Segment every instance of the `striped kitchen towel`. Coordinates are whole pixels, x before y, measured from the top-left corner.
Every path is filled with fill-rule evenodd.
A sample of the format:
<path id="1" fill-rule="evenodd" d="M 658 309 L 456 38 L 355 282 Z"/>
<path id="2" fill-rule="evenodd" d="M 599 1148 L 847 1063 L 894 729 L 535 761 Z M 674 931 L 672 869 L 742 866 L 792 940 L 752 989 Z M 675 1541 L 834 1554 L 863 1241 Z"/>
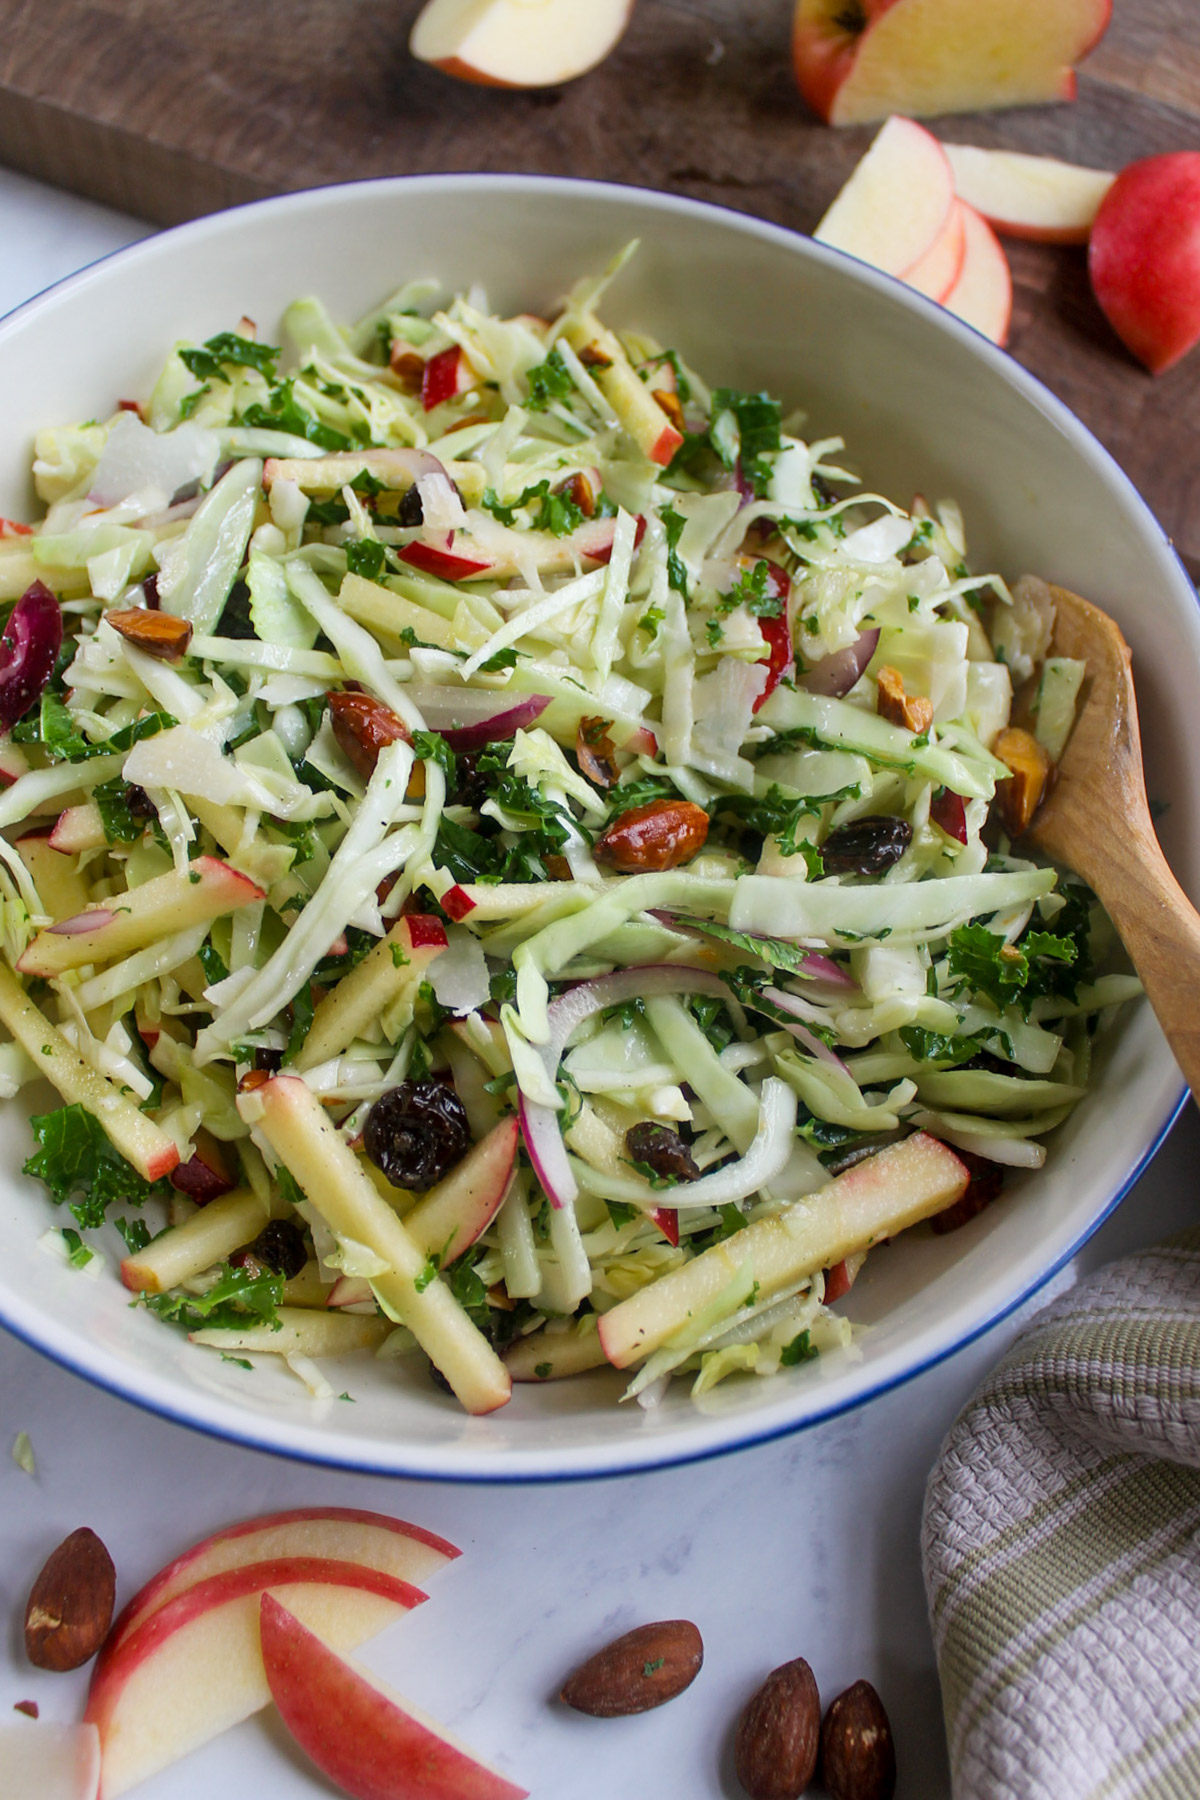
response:
<path id="1" fill-rule="evenodd" d="M 954 1424 L 929 1481 L 923 1527 L 924 1571 L 942 1688 L 955 1800 L 1196 1800 L 1200 1795 L 1200 1229 L 1121 1261 L 1069 1291 L 1035 1319 Z"/>

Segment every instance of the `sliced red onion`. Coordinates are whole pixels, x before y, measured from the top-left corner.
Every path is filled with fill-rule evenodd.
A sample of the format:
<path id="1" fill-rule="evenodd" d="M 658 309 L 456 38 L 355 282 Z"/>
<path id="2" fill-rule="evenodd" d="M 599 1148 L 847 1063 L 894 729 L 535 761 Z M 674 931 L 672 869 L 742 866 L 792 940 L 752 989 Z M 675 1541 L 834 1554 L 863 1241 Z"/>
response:
<path id="1" fill-rule="evenodd" d="M 492 742 L 513 737 L 517 729 L 524 729 L 533 724 L 550 703 L 549 695 L 529 695 L 515 702 L 488 690 L 417 683 L 409 683 L 404 690 L 424 717 L 428 728 L 442 735 L 455 751 L 470 751 Z"/>
<path id="2" fill-rule="evenodd" d="M 776 1021 L 792 1035 L 817 1059 L 847 1074 L 846 1066 L 836 1054 L 812 1031 L 803 1024 Z M 764 988 L 762 997 L 780 1010 L 792 1015 L 798 1022 L 809 1015 L 804 1003 L 796 997 L 779 988 Z"/>
<path id="3" fill-rule="evenodd" d="M 53 671 L 63 636 L 61 608 L 57 599 L 41 581 L 34 581 L 16 603 L 0 636 L 0 729 L 9 730 L 39 699 Z"/>
<path id="4" fill-rule="evenodd" d="M 699 992 L 728 1000 L 728 989 L 717 974 L 671 965 L 653 965 L 627 969 L 580 984 L 550 1004 L 548 1011 L 550 1037 L 545 1045 L 537 1047 L 551 1085 L 555 1082 L 561 1056 L 574 1030 L 595 1013 L 633 998 L 657 994 Z M 536 1177 L 555 1208 L 573 1203 L 579 1190 L 569 1164 L 556 1109 L 533 1102 L 521 1091 L 517 1101 L 522 1133 Z"/>
<path id="5" fill-rule="evenodd" d="M 54 923 L 48 929 L 52 934 L 67 936 L 81 935 L 104 928 L 113 922 L 117 915 L 112 909 L 95 908 Z"/>
<path id="6" fill-rule="evenodd" d="M 864 631 L 854 644 L 845 649 L 834 652 L 822 659 L 800 678 L 800 685 L 808 692 L 828 697 L 841 698 L 853 688 L 869 664 L 879 641 L 880 629 L 876 627 Z"/>

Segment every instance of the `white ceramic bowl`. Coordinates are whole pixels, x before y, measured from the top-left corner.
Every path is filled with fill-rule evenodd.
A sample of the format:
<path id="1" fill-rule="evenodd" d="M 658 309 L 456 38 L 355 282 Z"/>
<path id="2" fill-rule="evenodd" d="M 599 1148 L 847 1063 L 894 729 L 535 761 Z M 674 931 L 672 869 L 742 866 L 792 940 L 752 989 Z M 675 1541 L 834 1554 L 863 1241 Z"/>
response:
<path id="1" fill-rule="evenodd" d="M 39 297 L 0 326 L 0 513 L 26 515 L 32 435 L 40 425 L 108 414 L 118 397 L 146 393 L 173 339 L 201 340 L 249 313 L 270 338 L 285 305 L 300 292 L 319 292 L 339 318 L 356 317 L 406 278 L 435 274 L 450 292 L 482 279 L 499 309 L 546 311 L 580 273 L 597 270 L 633 236 L 643 247 L 606 301 L 606 315 L 675 343 L 708 378 L 772 391 L 808 411 L 813 433 L 842 432 L 872 486 L 899 497 L 953 495 L 963 505 L 975 569 L 1039 573 L 1086 595 L 1117 616 L 1133 646 L 1154 795 L 1169 802 L 1167 846 L 1183 882 L 1200 893 L 1200 714 L 1195 700 L 1200 634 L 1196 594 L 1156 522 L 1119 469 L 1083 427 L 1017 364 L 929 302 L 840 254 L 747 217 L 650 192 L 520 177 L 454 176 L 378 182 L 301 194 L 205 219 L 136 245 Z M 245 1374 L 129 1305 L 111 1266 L 99 1282 L 57 1264 L 36 1246 L 53 1215 L 42 1188 L 19 1174 L 29 1143 L 22 1102 L 7 1108 L 0 1159 L 0 1317 L 19 1335 L 93 1381 L 171 1418 L 251 1446 L 368 1471 L 465 1479 L 562 1479 L 662 1466 L 768 1439 L 862 1402 L 952 1352 L 1020 1302 L 1066 1260 L 1124 1194 L 1157 1146 L 1180 1103 L 1180 1076 L 1145 1005 L 1126 1018 L 1100 1085 L 1057 1136 L 1045 1171 L 1013 1183 L 1002 1202 L 952 1236 L 911 1234 L 871 1260 L 852 1297 L 863 1357 L 719 1387 L 698 1410 L 682 1386 L 655 1413 L 615 1404 L 623 1378 L 607 1373 L 516 1394 L 503 1412 L 470 1420 L 417 1369 L 345 1362 L 336 1375 L 358 1404 L 316 1406 L 285 1368 Z"/>

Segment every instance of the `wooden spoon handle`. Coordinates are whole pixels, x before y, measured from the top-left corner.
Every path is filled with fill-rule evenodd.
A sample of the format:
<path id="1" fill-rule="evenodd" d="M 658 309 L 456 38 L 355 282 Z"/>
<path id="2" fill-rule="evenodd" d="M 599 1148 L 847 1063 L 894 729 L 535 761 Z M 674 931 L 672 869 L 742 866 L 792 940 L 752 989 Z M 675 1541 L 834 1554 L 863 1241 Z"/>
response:
<path id="1" fill-rule="evenodd" d="M 1200 1097 L 1200 915 L 1177 882 L 1147 821 L 1146 830 L 1128 834 L 1114 831 L 1090 860 L 1094 867 L 1084 873 L 1108 912 L 1139 975 L 1176 1060 L 1194 1096 Z"/>

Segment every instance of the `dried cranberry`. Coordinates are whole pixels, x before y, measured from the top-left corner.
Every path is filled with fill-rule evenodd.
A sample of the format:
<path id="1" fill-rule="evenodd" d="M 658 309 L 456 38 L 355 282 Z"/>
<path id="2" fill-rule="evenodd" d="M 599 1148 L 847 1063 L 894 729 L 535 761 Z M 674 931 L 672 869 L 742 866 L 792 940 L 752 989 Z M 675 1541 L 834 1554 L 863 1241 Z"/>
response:
<path id="1" fill-rule="evenodd" d="M 409 1080 L 384 1094 L 371 1107 L 365 1122 L 363 1138 L 366 1154 L 392 1184 L 421 1193 L 436 1184 L 468 1151 L 471 1140 L 465 1109 L 452 1086 L 437 1080 Z"/>
<path id="2" fill-rule="evenodd" d="M 625 1147 L 630 1160 L 648 1166 L 657 1178 L 688 1182 L 699 1178 L 700 1171 L 687 1145 L 676 1131 L 662 1124 L 646 1121 L 629 1128 L 626 1134 Z"/>
<path id="3" fill-rule="evenodd" d="M 250 1247 L 250 1254 L 261 1264 L 286 1278 L 291 1278 L 302 1270 L 309 1258 L 302 1229 L 290 1221 L 282 1219 L 270 1221 Z"/>
<path id="4" fill-rule="evenodd" d="M 884 815 L 872 815 L 853 820 L 833 832 L 820 848 L 826 874 L 882 875 L 900 860 L 912 839 L 912 826 L 902 818 Z"/>

